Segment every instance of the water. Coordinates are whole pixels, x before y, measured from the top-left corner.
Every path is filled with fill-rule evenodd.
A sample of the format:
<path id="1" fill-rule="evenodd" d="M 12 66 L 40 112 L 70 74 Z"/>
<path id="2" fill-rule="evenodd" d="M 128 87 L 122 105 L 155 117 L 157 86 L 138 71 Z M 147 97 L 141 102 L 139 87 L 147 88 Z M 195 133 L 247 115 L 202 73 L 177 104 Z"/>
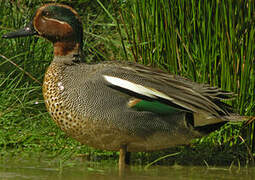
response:
<path id="1" fill-rule="evenodd" d="M 17 161 L 10 160 L 0 161 L 0 180 L 28 180 L 32 179 L 39 180 L 87 180 L 85 179 L 94 180 L 108 180 L 123 179 L 130 180 L 143 179 L 154 180 L 158 179 L 179 180 L 205 180 L 214 180 L 218 179 L 231 180 L 238 180 L 242 179 L 249 180 L 255 179 L 255 168 L 253 167 L 248 168 L 242 167 L 241 168 L 235 167 L 230 168 L 228 167 L 214 167 L 192 166 L 152 166 L 146 170 L 141 166 L 131 166 L 121 178 L 119 175 L 117 165 L 113 163 L 99 163 L 83 161 L 71 161 L 62 163 L 61 161 L 43 160 L 32 160 L 30 159 L 26 160 L 22 159 Z"/>

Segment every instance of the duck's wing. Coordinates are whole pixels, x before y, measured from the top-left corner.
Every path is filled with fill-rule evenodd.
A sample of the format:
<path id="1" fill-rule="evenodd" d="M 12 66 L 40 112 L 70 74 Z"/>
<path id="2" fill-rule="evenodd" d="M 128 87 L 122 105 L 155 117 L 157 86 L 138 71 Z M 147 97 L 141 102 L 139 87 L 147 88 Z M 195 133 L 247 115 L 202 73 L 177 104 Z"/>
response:
<path id="1" fill-rule="evenodd" d="M 168 114 L 180 111 L 186 111 L 192 113 L 196 119 L 201 119 L 197 123 L 198 126 L 210 123 L 216 123 L 221 121 L 230 120 L 226 117 L 231 113 L 230 106 L 220 101 L 223 100 L 228 100 L 233 98 L 234 94 L 230 92 L 227 92 L 215 87 L 210 87 L 209 85 L 196 83 L 185 78 L 175 75 L 171 75 L 162 71 L 153 69 L 148 67 L 137 64 L 119 65 L 117 64 L 103 73 L 103 77 L 108 86 L 117 90 L 123 93 L 129 94 L 132 97 L 128 103 L 129 108 L 135 108 L 139 110 L 145 110 L 159 113 Z"/>

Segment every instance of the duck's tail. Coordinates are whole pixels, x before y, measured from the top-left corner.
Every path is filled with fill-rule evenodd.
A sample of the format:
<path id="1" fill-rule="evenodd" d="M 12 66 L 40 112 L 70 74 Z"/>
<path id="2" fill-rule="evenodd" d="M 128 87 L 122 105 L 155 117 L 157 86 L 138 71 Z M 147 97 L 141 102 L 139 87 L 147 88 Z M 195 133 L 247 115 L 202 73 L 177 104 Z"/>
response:
<path id="1" fill-rule="evenodd" d="M 228 122 L 234 123 L 238 123 L 245 122 L 243 126 L 244 127 L 246 126 L 255 120 L 255 117 L 247 116 L 242 116 L 237 114 L 231 113 L 226 116 L 218 117 L 213 117 L 207 118 L 204 116 L 200 114 L 194 114 L 194 129 L 198 131 L 203 134 L 208 134 L 213 131 L 220 128 L 222 126 Z"/>
<path id="2" fill-rule="evenodd" d="M 222 117 L 227 121 L 232 122 L 245 122 L 245 124 L 248 122 L 253 122 L 251 121 L 255 120 L 255 117 L 249 116 L 242 116 L 238 114 L 232 113 L 227 116 Z"/>

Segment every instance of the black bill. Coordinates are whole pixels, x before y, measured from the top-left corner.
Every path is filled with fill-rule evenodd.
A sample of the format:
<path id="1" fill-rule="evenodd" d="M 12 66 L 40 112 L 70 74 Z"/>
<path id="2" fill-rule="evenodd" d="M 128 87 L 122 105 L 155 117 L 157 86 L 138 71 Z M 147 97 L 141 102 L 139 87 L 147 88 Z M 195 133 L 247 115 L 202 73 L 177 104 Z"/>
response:
<path id="1" fill-rule="evenodd" d="M 38 34 L 36 30 L 34 28 L 32 23 L 31 21 L 28 25 L 21 29 L 17 30 L 18 31 L 8 33 L 3 35 L 2 38 L 14 38 L 19 37 L 32 36 Z"/>

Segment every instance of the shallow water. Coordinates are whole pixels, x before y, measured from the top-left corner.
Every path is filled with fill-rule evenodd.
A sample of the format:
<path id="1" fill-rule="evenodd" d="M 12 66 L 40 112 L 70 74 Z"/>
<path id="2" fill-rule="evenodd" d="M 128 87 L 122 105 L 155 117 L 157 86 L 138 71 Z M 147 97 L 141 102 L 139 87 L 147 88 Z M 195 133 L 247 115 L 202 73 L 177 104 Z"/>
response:
<path id="1" fill-rule="evenodd" d="M 223 179 L 227 179 L 231 180 L 238 179 L 238 180 L 243 179 L 250 180 L 255 179 L 255 168 L 233 167 L 232 168 L 226 167 L 219 167 L 185 166 L 153 166 L 146 170 L 141 166 L 131 166 L 129 170 L 126 171 L 123 177 L 120 177 L 118 172 L 117 165 L 112 163 L 99 163 L 75 161 L 72 161 L 61 163 L 61 161 L 55 161 L 55 162 L 44 160 L 10 160 L 0 161 L 0 180 L 27 180 L 31 179 L 42 180 L 83 180 L 87 179 L 92 180 L 106 180 L 125 179 L 129 180 L 142 179 L 150 179 L 148 180 L 160 179 L 193 180 L 191 179 L 197 180 L 204 179 L 208 180 Z"/>

